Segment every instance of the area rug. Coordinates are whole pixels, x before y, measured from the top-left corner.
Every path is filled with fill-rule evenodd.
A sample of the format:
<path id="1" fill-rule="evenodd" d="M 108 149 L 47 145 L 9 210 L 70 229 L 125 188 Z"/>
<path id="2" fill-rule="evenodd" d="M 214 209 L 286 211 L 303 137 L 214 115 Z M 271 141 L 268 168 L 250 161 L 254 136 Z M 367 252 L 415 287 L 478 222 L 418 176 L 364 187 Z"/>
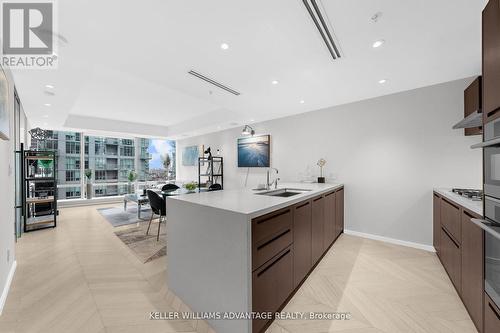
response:
<path id="1" fill-rule="evenodd" d="M 148 262 L 166 255 L 166 227 L 165 222 L 162 222 L 160 233 L 159 241 L 157 241 L 158 219 L 154 219 L 149 231 L 149 235 L 146 235 L 146 231 L 148 226 L 149 221 L 145 222 L 140 222 L 138 226 L 130 226 L 132 225 L 117 228 L 115 233 L 120 240 L 131 249 L 138 258 L 140 260 L 144 263 Z"/>
<path id="2" fill-rule="evenodd" d="M 101 208 L 97 209 L 100 214 L 112 225 L 115 227 L 120 226 L 132 224 L 143 221 L 149 221 L 151 214 L 151 208 L 148 206 L 142 206 L 141 211 L 141 219 L 139 220 L 137 216 L 137 206 L 131 205 L 125 212 L 122 207 L 117 207 Z"/>

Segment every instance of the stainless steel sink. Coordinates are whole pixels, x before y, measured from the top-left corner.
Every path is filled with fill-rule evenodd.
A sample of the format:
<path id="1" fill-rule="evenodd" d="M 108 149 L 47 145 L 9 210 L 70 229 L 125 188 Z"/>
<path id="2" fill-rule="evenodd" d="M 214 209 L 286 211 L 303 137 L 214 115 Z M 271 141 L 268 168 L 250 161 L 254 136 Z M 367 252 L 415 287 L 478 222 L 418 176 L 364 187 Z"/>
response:
<path id="1" fill-rule="evenodd" d="M 284 189 L 280 189 L 269 191 L 259 193 L 255 193 L 258 195 L 262 195 L 280 197 L 288 197 L 293 196 L 311 191 L 310 189 L 289 188 L 282 188 Z"/>

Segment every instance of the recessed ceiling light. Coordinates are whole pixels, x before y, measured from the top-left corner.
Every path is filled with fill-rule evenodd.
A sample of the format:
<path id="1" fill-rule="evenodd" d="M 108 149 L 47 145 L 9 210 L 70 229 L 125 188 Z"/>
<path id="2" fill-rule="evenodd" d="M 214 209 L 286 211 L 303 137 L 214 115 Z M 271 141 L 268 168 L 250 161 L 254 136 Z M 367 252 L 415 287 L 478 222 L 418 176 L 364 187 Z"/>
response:
<path id="1" fill-rule="evenodd" d="M 382 12 L 378 12 L 376 13 L 371 17 L 371 21 L 374 23 L 377 23 L 380 18 L 381 18 L 383 14 Z"/>
<path id="2" fill-rule="evenodd" d="M 250 119 L 250 122 L 254 122 L 255 120 L 254 119 Z"/>
<path id="3" fill-rule="evenodd" d="M 386 79 L 382 79 L 378 81 L 379 84 L 383 84 L 387 82 L 387 80 Z"/>
<path id="4" fill-rule="evenodd" d="M 49 84 L 45 85 L 45 87 L 49 89 L 54 89 L 54 86 Z"/>
<path id="5" fill-rule="evenodd" d="M 226 50 L 230 47 L 229 46 L 227 43 L 223 43 L 220 45 L 221 49 Z"/>
<path id="6" fill-rule="evenodd" d="M 45 103 L 44 106 L 49 107 L 52 105 L 49 103 Z"/>
<path id="7" fill-rule="evenodd" d="M 306 102 L 304 100 L 300 100 L 300 104 L 304 104 Z"/>
<path id="8" fill-rule="evenodd" d="M 385 43 L 385 40 L 381 39 L 382 40 L 378 40 L 374 42 L 372 46 L 373 48 L 377 48 L 381 46 Z"/>
<path id="9" fill-rule="evenodd" d="M 44 128 L 45 127 L 49 124 L 45 122 L 46 123 L 43 123 Z"/>
<path id="10" fill-rule="evenodd" d="M 279 82 L 276 80 L 274 80 L 271 82 L 273 85 L 277 85 Z"/>
<path id="11" fill-rule="evenodd" d="M 43 115 L 43 118 L 49 118 L 49 115 Z"/>

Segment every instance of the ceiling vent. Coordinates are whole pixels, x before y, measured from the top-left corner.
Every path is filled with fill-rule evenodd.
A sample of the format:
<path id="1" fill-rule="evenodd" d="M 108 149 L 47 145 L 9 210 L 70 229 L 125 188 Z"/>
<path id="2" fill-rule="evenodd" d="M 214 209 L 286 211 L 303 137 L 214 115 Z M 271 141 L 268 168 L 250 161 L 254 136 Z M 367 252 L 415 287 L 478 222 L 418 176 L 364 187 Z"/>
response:
<path id="1" fill-rule="evenodd" d="M 335 39 L 335 35 L 332 30 L 325 13 L 323 7 L 319 1 L 320 0 L 302 0 L 315 25 L 318 30 L 330 53 L 334 60 L 340 58 L 341 58 L 339 43 Z"/>
<path id="2" fill-rule="evenodd" d="M 190 70 L 188 73 L 215 86 L 224 90 L 228 92 L 237 96 L 241 94 L 237 91 L 228 87 L 227 86 L 220 83 L 197 72 L 193 70 Z"/>

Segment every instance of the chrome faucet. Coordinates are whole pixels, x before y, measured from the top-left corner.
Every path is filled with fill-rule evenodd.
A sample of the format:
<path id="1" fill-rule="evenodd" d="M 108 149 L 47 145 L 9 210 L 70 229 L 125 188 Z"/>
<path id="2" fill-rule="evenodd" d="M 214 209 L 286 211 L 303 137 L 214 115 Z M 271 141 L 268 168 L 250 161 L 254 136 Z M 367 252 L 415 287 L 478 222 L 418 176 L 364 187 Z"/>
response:
<path id="1" fill-rule="evenodd" d="M 270 170 L 275 170 L 277 175 L 279 172 L 277 168 L 269 168 L 267 171 L 267 178 L 266 185 L 266 189 L 269 190 L 272 184 L 273 186 L 273 183 L 276 190 L 278 185 L 278 180 L 280 180 L 281 179 L 277 177 L 274 181 L 270 183 Z"/>

